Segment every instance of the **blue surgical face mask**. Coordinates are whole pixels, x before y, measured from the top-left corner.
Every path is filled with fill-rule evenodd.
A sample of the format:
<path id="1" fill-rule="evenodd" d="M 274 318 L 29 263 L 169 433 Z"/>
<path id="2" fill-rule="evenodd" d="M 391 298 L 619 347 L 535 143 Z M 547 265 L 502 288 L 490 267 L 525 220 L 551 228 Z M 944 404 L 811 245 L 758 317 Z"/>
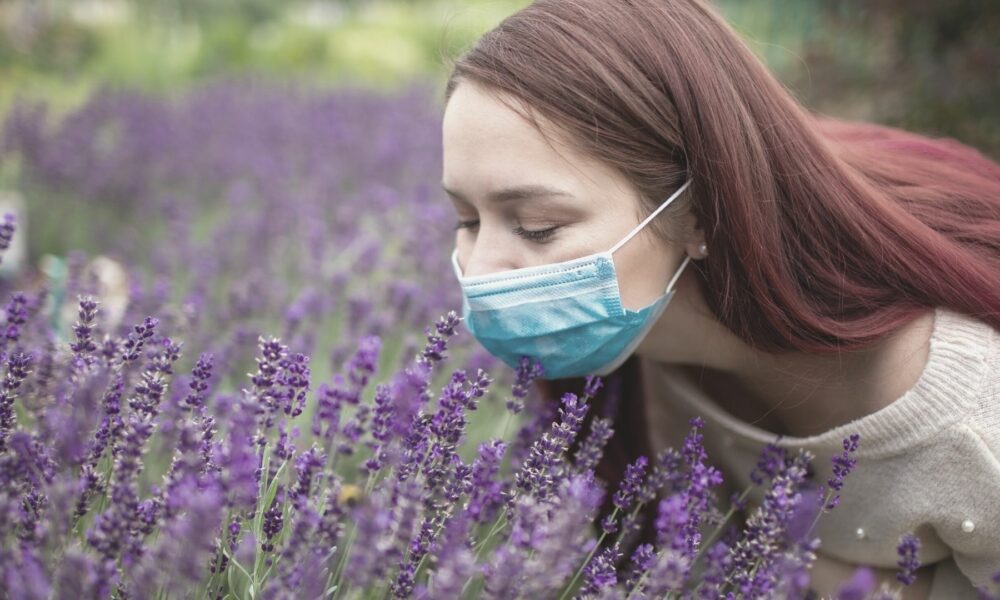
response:
<path id="1" fill-rule="evenodd" d="M 622 305 L 613 254 L 634 236 L 688 187 L 690 178 L 642 222 L 609 250 L 568 261 L 465 278 L 457 261 L 457 248 L 451 255 L 452 264 L 463 291 L 463 317 L 467 328 L 488 351 L 515 369 L 523 355 L 541 362 L 546 380 L 588 375 L 606 375 L 620 366 L 638 345 L 665 309 L 674 292 L 672 287 L 690 260 L 688 255 L 668 283 L 665 292 L 650 304 L 637 311 L 626 309 Z"/>

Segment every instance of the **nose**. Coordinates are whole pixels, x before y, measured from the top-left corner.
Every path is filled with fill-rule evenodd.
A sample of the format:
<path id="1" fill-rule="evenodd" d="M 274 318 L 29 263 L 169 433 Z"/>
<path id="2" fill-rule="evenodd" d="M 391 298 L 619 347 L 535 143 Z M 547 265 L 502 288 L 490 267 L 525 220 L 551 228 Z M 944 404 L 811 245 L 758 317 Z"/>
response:
<path id="1" fill-rule="evenodd" d="M 500 249 L 496 246 L 489 246 L 480 239 L 472 246 L 471 250 L 465 253 L 459 252 L 457 246 L 455 252 L 455 260 L 459 268 L 462 277 L 473 277 L 505 271 L 515 267 Z"/>
<path id="2" fill-rule="evenodd" d="M 473 277 L 487 274 L 501 270 L 501 269 L 489 266 L 489 258 L 481 256 L 484 253 L 473 250 L 473 252 L 467 255 L 464 260 L 460 259 L 458 260 L 461 271 L 462 277 Z"/>

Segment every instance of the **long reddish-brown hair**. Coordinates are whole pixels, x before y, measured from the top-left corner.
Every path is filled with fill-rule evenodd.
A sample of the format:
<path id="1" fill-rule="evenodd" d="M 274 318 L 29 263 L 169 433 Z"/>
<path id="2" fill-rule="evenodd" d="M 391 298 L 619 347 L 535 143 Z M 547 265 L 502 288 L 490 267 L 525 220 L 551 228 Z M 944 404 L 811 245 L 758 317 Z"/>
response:
<path id="1" fill-rule="evenodd" d="M 711 5 L 703 0 L 537 0 L 499 23 L 452 63 L 444 102 L 462 81 L 478 84 L 539 128 L 536 113 L 555 125 L 558 135 L 580 151 L 618 169 L 639 191 L 648 213 L 690 175 L 693 185 L 651 225 L 667 243 L 681 240 L 681 232 L 670 225 L 689 210 L 704 233 L 709 256 L 692 264 L 701 292 L 715 317 L 745 342 L 763 351 L 829 353 L 862 349 L 899 329 L 930 308 L 944 306 L 980 319 L 1000 330 L 1000 166 L 974 149 L 950 139 L 934 139 L 885 126 L 832 119 L 809 111 L 776 79 Z M 618 369 L 625 396 L 616 409 L 616 432 L 601 470 L 615 483 L 623 465 L 648 449 L 635 357 Z M 543 393 L 556 400 L 563 390 L 581 392 L 583 380 L 539 382 Z"/>

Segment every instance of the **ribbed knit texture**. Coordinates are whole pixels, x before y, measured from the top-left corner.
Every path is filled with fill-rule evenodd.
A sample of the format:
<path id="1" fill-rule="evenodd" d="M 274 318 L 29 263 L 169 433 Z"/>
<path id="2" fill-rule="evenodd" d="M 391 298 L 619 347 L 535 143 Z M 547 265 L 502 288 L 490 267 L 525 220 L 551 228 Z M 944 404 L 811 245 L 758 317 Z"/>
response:
<path id="1" fill-rule="evenodd" d="M 815 482 L 824 483 L 832 476 L 831 458 L 843 451 L 842 441 L 854 432 L 861 434 L 857 468 L 846 478 L 840 505 L 821 517 L 813 533 L 822 539 L 819 552 L 846 563 L 897 569 L 897 542 L 904 533 L 914 532 L 921 540 L 920 563 L 937 564 L 930 600 L 976 599 L 974 585 L 983 585 L 1000 567 L 1000 332 L 979 320 L 939 306 L 935 313 L 928 360 L 919 379 L 906 393 L 885 408 L 809 438 L 783 437 L 779 443 L 792 452 L 801 447 L 814 453 Z M 689 428 L 688 420 L 697 414 L 705 419 L 704 440 L 710 462 L 722 471 L 727 481 L 717 495 L 723 500 L 751 485 L 749 476 L 764 445 L 775 440 L 777 435 L 736 418 L 711 400 L 685 373 L 676 367 L 642 361 L 651 442 L 655 451 L 670 445 L 679 449 Z M 751 509 L 762 501 L 764 491 L 756 487 L 750 494 Z M 963 531 L 962 525 L 967 519 L 975 524 L 972 532 Z M 859 527 L 866 533 L 863 539 L 857 537 Z"/>

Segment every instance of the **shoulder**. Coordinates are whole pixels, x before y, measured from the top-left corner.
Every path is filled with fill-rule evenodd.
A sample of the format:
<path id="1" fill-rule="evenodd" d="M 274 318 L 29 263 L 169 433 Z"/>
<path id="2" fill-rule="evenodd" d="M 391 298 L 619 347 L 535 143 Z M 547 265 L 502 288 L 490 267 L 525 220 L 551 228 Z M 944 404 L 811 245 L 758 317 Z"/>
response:
<path id="1" fill-rule="evenodd" d="M 963 335 L 951 337 L 951 342 L 982 358 L 980 369 L 968 372 L 979 380 L 969 382 L 972 393 L 968 413 L 941 432 L 935 447 L 936 460 L 928 461 L 925 466 L 929 494 L 936 498 L 934 509 L 927 520 L 941 541 L 950 548 L 953 561 L 958 570 L 975 584 L 985 584 L 1000 568 L 1000 332 L 983 321 L 967 315 L 949 312 L 946 318 Z"/>
<path id="2" fill-rule="evenodd" d="M 990 424 L 969 420 L 953 426 L 947 432 L 947 443 L 941 445 L 939 459 L 928 464 L 928 468 L 939 469 L 938 473 L 926 472 L 928 494 L 936 500 L 928 506 L 926 520 L 940 540 L 947 546 L 958 569 L 976 585 L 986 584 L 992 575 L 1000 571 L 1000 450 L 1000 432 L 997 428 L 997 408 L 988 415 Z"/>
<path id="3" fill-rule="evenodd" d="M 957 335 L 950 340 L 953 345 L 961 345 L 963 349 L 980 359 L 978 365 L 967 373 L 973 378 L 968 389 L 972 392 L 967 415 L 958 425 L 960 434 L 973 441 L 987 451 L 995 458 L 1000 457 L 1000 331 L 981 320 L 967 315 L 949 312 L 945 318 L 963 334 Z M 957 378 L 957 373 L 949 373 Z M 950 383 L 946 379 L 942 384 Z"/>

